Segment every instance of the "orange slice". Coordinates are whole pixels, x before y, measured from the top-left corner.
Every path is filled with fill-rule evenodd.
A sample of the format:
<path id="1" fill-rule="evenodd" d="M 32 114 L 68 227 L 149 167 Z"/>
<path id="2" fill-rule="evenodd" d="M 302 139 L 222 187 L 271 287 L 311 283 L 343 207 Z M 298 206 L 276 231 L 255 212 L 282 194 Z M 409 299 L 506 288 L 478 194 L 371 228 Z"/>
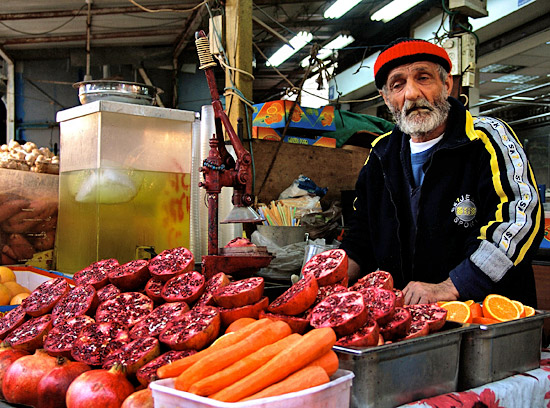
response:
<path id="1" fill-rule="evenodd" d="M 471 306 L 474 302 L 474 300 L 470 300 L 472 299 L 464 301 L 464 303 L 465 303 L 469 306 Z"/>
<path id="2" fill-rule="evenodd" d="M 472 318 L 477 317 L 482 317 L 483 315 L 481 304 L 475 302 L 470 305 L 469 305 L 472 317 Z"/>
<path id="3" fill-rule="evenodd" d="M 535 310 L 534 308 L 530 306 L 524 305 L 525 313 L 525 317 L 529 317 L 535 315 Z"/>
<path id="4" fill-rule="evenodd" d="M 495 319 L 501 322 L 517 319 L 520 317 L 520 313 L 518 309 L 510 299 L 504 296 L 496 294 L 487 295 L 483 302 L 483 316 L 490 318 Z"/>
<path id="5" fill-rule="evenodd" d="M 517 308 L 520 314 L 520 318 L 523 317 L 525 317 L 525 310 L 524 306 L 521 302 L 514 300 L 512 300 L 513 303 Z"/>
<path id="6" fill-rule="evenodd" d="M 472 323 L 477 324 L 482 324 L 486 325 L 491 324 L 500 323 L 498 320 L 485 317 L 473 317 L 472 319 Z"/>
<path id="7" fill-rule="evenodd" d="M 441 307 L 447 310 L 447 320 L 462 323 L 472 323 L 472 318 L 470 308 L 465 302 L 457 301 L 450 301 L 441 305 Z"/>

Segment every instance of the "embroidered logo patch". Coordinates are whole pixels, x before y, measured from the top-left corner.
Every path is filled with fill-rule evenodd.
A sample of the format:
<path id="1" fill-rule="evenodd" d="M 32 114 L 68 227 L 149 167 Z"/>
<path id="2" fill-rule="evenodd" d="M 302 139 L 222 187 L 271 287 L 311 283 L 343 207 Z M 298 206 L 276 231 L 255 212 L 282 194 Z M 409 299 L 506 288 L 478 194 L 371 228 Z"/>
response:
<path id="1" fill-rule="evenodd" d="M 469 194 L 465 194 L 455 200 L 451 212 L 454 213 L 454 222 L 458 225 L 460 225 L 466 228 L 473 226 L 476 221 L 475 219 L 477 211 L 477 208 L 470 195 Z"/>

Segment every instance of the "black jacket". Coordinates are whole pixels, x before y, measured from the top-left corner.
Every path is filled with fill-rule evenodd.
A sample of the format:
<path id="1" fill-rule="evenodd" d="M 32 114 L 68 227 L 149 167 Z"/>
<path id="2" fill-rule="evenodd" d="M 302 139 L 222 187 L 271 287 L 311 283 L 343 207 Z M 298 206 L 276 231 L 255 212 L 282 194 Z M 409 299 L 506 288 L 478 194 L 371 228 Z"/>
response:
<path id="1" fill-rule="evenodd" d="M 361 171 L 357 182 L 354 218 L 341 246 L 361 267 L 362 275 L 377 269 L 389 271 L 393 275 L 396 287 L 402 289 L 410 280 L 439 283 L 450 276 L 462 299 L 482 300 L 488 293 L 498 293 L 536 307 L 536 295 L 531 259 L 540 244 L 544 230 L 544 216 L 534 176 L 521 145 L 512 130 L 504 123 L 496 119 L 484 117 L 473 118 L 456 99 L 450 98 L 451 109 L 443 139 L 435 146 L 433 154 L 425 165 L 425 177 L 419 191 L 415 224 L 411 208 L 412 189 L 411 184 L 409 138 L 397 128 L 374 141 L 370 155 Z"/>

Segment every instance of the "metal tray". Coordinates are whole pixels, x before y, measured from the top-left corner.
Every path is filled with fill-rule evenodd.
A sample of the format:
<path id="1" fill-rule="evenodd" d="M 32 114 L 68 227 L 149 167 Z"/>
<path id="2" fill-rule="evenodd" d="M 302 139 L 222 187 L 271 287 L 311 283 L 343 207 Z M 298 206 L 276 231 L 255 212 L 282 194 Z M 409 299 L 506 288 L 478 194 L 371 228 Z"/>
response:
<path id="1" fill-rule="evenodd" d="M 340 368 L 353 371 L 355 375 L 352 386 L 350 407 L 373 408 L 393 407 L 421 399 L 457 390 L 459 367 L 460 347 L 463 334 L 478 327 L 447 321 L 441 331 L 418 338 L 370 348 L 333 347 L 339 358 Z"/>
<path id="2" fill-rule="evenodd" d="M 550 311 L 541 311 L 537 310 L 534 316 L 506 322 L 488 325 L 474 325 L 476 329 L 465 332 L 462 341 L 459 373 L 458 392 L 492 382 L 500 380 L 515 374 L 535 369 L 540 366 L 543 320 L 550 317 Z"/>
<path id="3" fill-rule="evenodd" d="M 81 105 L 99 100 L 105 100 L 130 103 L 142 105 L 153 105 L 157 92 L 155 87 L 140 83 L 110 80 L 92 80 L 88 81 L 84 81 L 73 84 L 73 88 L 78 89 L 78 94 Z"/>

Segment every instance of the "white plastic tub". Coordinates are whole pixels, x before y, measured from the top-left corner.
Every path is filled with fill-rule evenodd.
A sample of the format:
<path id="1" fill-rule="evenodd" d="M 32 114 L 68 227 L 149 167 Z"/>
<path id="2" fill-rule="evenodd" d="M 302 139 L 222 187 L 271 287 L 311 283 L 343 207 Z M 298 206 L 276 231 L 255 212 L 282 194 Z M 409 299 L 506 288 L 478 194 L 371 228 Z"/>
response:
<path id="1" fill-rule="evenodd" d="M 242 402 L 229 403 L 223 402 L 181 391 L 176 390 L 173 385 L 173 379 L 167 379 L 155 381 L 150 384 L 153 396 L 155 408 L 200 408 L 209 407 L 248 408 L 252 407 L 261 408 L 345 408 L 349 407 L 351 386 L 354 375 L 352 371 L 338 370 L 331 378 L 329 383 L 314 387 L 309 389 L 280 396 Z"/>

